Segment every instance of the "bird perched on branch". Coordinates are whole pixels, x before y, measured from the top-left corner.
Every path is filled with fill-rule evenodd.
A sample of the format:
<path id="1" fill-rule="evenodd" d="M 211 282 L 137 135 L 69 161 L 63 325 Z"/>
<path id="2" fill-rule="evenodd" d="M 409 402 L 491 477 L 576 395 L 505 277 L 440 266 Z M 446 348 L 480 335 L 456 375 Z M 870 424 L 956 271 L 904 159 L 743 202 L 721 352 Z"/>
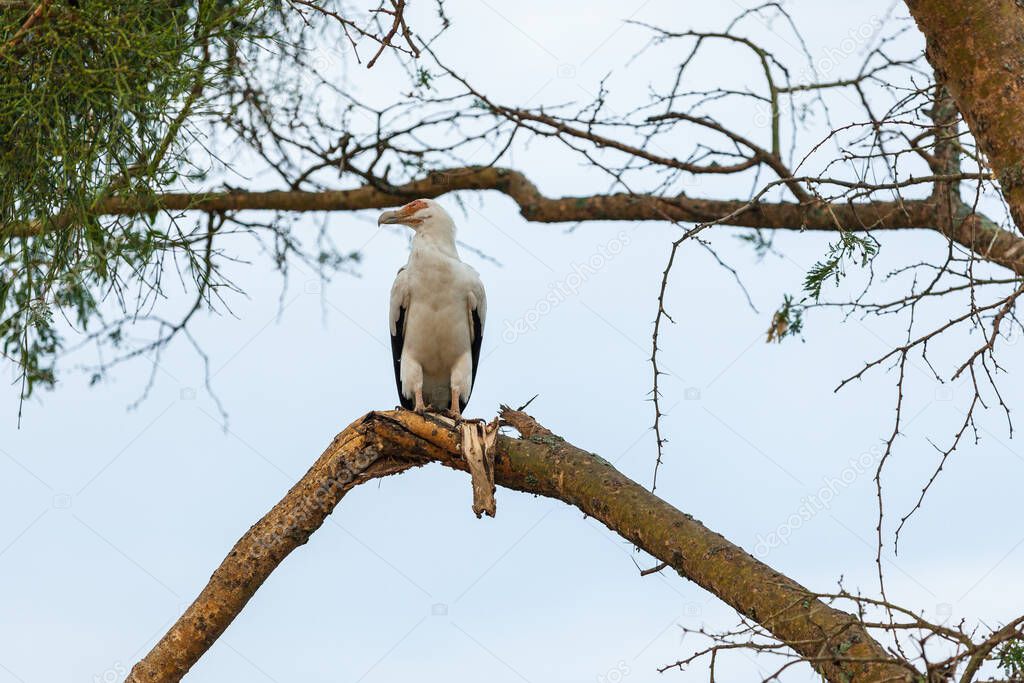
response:
<path id="1" fill-rule="evenodd" d="M 391 292 L 389 321 L 396 383 L 402 406 L 422 414 L 428 407 L 460 420 L 475 383 L 486 313 L 486 299 L 483 285 L 477 272 L 459 259 L 455 243 L 455 224 L 447 212 L 434 200 L 420 198 L 396 210 L 382 213 L 377 224 L 400 224 L 413 228 L 414 234 L 409 261 L 397 274 Z"/>

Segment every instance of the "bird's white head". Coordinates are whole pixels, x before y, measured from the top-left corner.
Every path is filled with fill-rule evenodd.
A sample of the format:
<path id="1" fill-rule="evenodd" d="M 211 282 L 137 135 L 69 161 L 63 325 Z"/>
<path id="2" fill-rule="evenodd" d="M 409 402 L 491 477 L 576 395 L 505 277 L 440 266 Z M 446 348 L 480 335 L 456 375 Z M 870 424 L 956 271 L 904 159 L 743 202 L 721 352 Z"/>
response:
<path id="1" fill-rule="evenodd" d="M 441 205 L 432 199 L 417 199 L 395 210 L 382 212 L 378 220 L 378 225 L 393 224 L 405 225 L 420 233 L 449 232 L 454 233 L 454 222 Z"/>

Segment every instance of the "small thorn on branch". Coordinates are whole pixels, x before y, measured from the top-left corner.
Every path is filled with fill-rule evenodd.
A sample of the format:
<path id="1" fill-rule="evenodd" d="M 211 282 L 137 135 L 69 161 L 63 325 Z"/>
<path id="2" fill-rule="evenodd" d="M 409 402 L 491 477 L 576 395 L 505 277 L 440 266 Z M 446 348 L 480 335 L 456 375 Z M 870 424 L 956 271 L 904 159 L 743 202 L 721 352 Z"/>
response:
<path id="1" fill-rule="evenodd" d="M 669 566 L 667 562 L 663 562 L 655 566 L 641 571 L 639 576 L 646 576 L 660 572 Z"/>

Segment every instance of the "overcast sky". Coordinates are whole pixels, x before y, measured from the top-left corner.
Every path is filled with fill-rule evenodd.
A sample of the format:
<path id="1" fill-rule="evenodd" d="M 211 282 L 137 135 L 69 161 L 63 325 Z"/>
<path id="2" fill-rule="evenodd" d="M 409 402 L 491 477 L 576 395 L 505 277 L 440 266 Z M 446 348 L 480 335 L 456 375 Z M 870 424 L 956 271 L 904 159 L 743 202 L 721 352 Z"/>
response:
<path id="1" fill-rule="evenodd" d="M 407 257 L 408 237 L 398 228 L 376 229 L 374 213 L 329 217 L 335 239 L 365 254 L 357 273 L 322 285 L 312 274 L 295 269 L 285 290 L 265 257 L 242 245 L 253 262 L 230 270 L 248 296 L 231 298 L 233 314 L 198 319 L 195 331 L 210 359 L 213 386 L 230 416 L 228 430 L 203 384 L 201 363 L 186 344 L 176 343 L 160 362 L 149 397 L 132 410 L 152 368 L 145 359 L 91 389 L 82 374 L 67 373 L 57 389 L 27 403 L 21 429 L 16 429 L 17 386 L 0 397 L 0 683 L 120 681 L 195 596 L 233 543 L 289 489 L 337 433 L 361 414 L 397 404 L 386 327 L 386 302 L 394 273 Z M 720 629 L 735 625 L 736 613 L 687 580 L 665 573 L 641 578 L 633 560 L 651 566 L 618 536 L 560 502 L 499 490 L 497 519 L 475 520 L 468 477 L 429 466 L 352 491 L 312 540 L 286 560 L 189 676 L 190 681 L 441 682 L 475 677 L 499 682 L 706 680 L 706 667 L 659 675 L 656 671 L 702 645 L 680 627 Z M 663 337 L 667 447 L 659 495 L 813 590 L 831 590 L 842 576 L 847 587 L 875 590 L 873 473 L 879 445 L 891 429 L 895 393 L 892 374 L 875 373 L 835 395 L 836 383 L 902 338 L 900 322 L 814 314 L 802 340 L 764 344 L 771 312 L 827 249 L 828 235 L 780 234 L 774 254 L 759 263 L 734 230 L 718 230 L 711 243 L 743 276 L 758 312 L 752 310 L 731 277 L 702 249 L 683 250 L 667 298 L 676 321 Z M 519 404 L 539 393 L 530 409 L 543 424 L 647 485 L 655 462 L 648 351 L 661 269 L 678 228 L 667 224 L 589 223 L 576 227 L 526 223 L 508 198 L 493 193 L 450 206 L 463 240 L 501 263 L 463 252 L 488 287 L 489 317 L 470 415 L 492 417 L 499 403 Z M 622 66 L 646 38 L 626 17 L 676 28 L 720 28 L 740 6 L 733 3 L 607 2 L 562 4 L 525 0 L 515 3 L 449 2 L 453 26 L 438 45 L 443 58 L 507 103 L 583 100 L 612 69 L 642 94 L 653 73 Z M 936 619 L 982 618 L 991 625 L 1020 611 L 1021 530 L 1016 520 L 1024 456 L 995 410 L 981 418 L 982 440 L 957 452 L 905 533 L 898 558 L 885 553 L 890 598 Z M 945 444 L 963 414 L 967 390 L 938 384 L 915 362 L 905 432 L 886 477 L 894 512 L 906 512 L 937 461 L 929 437 Z M 827 57 L 855 29 L 887 15 L 889 1 L 857 3 L 790 2 L 814 56 Z M 609 185 L 568 158 L 520 148 L 501 163 L 526 170 L 549 196 L 602 191 Z M 947 246 L 932 232 L 884 235 L 878 271 L 943 253 Z M 384 61 L 371 72 L 351 71 L 359 91 L 379 102 L 397 97 L 405 84 L 398 69 Z M 741 653 L 721 662 L 723 680 L 760 680 L 765 665 Z M 1020 363 L 1009 346 L 1002 358 L 1011 375 L 1001 388 L 1010 406 L 1022 405 L 1024 389 L 1011 378 Z M 538 304 L 568 280 L 578 283 L 555 307 Z M 694 191 L 739 197 L 749 188 L 724 185 Z M 723 52 L 720 73 L 746 67 L 745 59 Z M 793 523 L 810 497 L 828 508 Z M 600 268 L 582 278 L 572 276 L 600 253 Z M 790 671 L 789 680 L 814 680 L 806 667 Z M 975 341 L 959 336 L 946 354 Z"/>

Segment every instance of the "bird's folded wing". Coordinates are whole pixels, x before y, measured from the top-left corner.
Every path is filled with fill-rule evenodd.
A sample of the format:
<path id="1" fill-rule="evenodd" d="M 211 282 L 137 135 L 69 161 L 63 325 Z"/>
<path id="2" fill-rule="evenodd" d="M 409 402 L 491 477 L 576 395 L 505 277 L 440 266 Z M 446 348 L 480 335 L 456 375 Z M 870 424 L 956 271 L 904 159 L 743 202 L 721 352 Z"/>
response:
<path id="1" fill-rule="evenodd" d="M 479 363 L 487 305 L 485 291 L 481 280 L 474 269 L 466 267 L 470 274 L 469 281 L 469 319 L 471 334 L 471 347 L 472 367 L 471 392 L 475 385 L 475 380 Z M 468 402 L 468 394 L 463 401 Z"/>
<path id="2" fill-rule="evenodd" d="M 398 271 L 391 292 L 389 315 L 389 325 L 395 378 L 396 384 L 402 407 L 412 409 L 414 405 L 413 398 L 405 396 L 402 390 L 401 375 L 401 360 L 405 339 L 405 330 L 407 313 L 410 296 L 409 281 L 407 271 L 403 268 Z"/>

